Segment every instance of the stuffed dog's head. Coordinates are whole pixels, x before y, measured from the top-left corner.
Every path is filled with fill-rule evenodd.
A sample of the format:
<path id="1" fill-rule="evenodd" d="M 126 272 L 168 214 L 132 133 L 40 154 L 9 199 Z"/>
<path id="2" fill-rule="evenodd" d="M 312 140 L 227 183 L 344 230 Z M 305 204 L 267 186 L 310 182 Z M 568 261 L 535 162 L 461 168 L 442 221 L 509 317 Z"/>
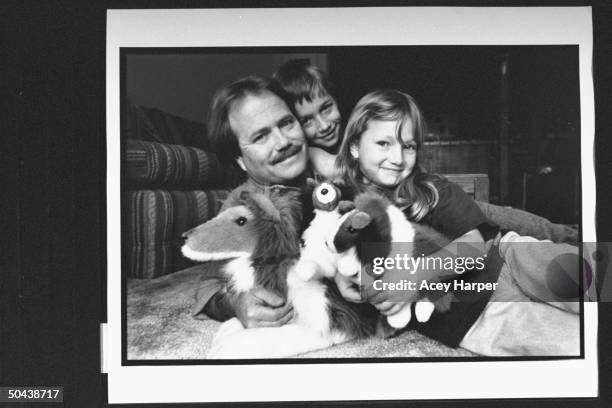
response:
<path id="1" fill-rule="evenodd" d="M 182 236 L 185 240 L 182 250 L 183 255 L 192 260 L 202 262 L 214 260 L 220 260 L 248 256 L 253 252 L 257 238 L 257 232 L 254 226 L 256 217 L 246 204 L 229 207 L 212 219 L 186 232 Z"/>
<path id="2" fill-rule="evenodd" d="M 266 195 L 247 191 L 242 191 L 232 202 L 233 206 L 224 210 L 212 219 L 186 232 L 182 235 L 185 240 L 182 250 L 184 256 L 193 260 L 203 262 L 213 260 L 219 260 L 250 256 L 262 246 L 262 241 L 274 240 L 279 235 L 274 231 L 283 230 L 292 230 L 299 221 L 301 216 L 299 204 L 294 194 L 287 194 L 274 197 L 274 201 Z M 273 242 L 265 245 L 273 245 Z"/>
<path id="3" fill-rule="evenodd" d="M 342 179 L 316 181 L 310 178 L 307 181 L 309 189 L 312 189 L 312 202 L 315 210 L 316 209 L 327 211 L 333 211 L 341 201 L 343 194 L 343 190 L 346 186 Z"/>
<path id="4" fill-rule="evenodd" d="M 376 194 L 370 193 L 362 193 L 357 196 L 351 206 L 347 208 L 349 211 L 343 214 L 338 223 L 338 227 L 334 231 L 327 239 L 327 246 L 339 253 L 345 252 L 349 249 L 354 247 L 360 242 L 391 242 L 391 225 L 387 210 L 389 206 L 388 201 Z"/>
<path id="5" fill-rule="evenodd" d="M 260 220 L 276 220 L 280 217 L 278 212 L 269 200 L 261 195 L 243 191 L 235 201 L 235 205 L 226 209 L 210 220 L 186 232 L 181 236 L 186 240 L 181 250 L 184 256 L 195 261 L 206 262 L 204 261 L 229 259 L 251 255 L 255 249 L 259 236 L 258 225 Z"/>

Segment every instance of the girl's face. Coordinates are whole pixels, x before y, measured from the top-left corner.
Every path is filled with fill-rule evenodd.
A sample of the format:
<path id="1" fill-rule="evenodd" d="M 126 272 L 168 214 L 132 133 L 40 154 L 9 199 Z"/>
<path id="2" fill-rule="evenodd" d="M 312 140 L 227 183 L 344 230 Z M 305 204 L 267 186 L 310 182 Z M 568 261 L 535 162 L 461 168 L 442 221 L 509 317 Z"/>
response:
<path id="1" fill-rule="evenodd" d="M 336 146 L 340 139 L 341 128 L 340 123 L 341 117 L 335 100 L 330 94 L 324 94 L 314 98 L 311 102 L 305 100 L 295 105 L 295 110 L 309 144 L 315 146 L 326 148 L 330 148 Z"/>
<path id="2" fill-rule="evenodd" d="M 411 174 L 416 161 L 417 146 L 414 137 L 413 124 L 411 120 L 407 120 L 401 132 L 402 144 L 398 140 L 396 133 L 397 121 L 387 121 L 373 120 L 368 123 L 367 129 L 362 133 L 358 143 L 350 146 L 351 156 L 357 159 L 361 171 L 368 181 L 381 187 L 392 188 Z"/>

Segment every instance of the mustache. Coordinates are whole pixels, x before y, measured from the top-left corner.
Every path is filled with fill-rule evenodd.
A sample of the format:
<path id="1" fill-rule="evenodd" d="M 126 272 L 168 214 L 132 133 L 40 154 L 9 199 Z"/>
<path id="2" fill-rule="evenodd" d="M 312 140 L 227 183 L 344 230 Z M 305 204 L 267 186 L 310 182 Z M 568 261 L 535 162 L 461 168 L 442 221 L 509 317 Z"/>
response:
<path id="1" fill-rule="evenodd" d="M 276 164 L 283 161 L 289 157 L 294 155 L 298 153 L 302 150 L 302 145 L 296 145 L 292 144 L 292 145 L 282 152 L 281 152 L 272 160 L 272 164 Z"/>

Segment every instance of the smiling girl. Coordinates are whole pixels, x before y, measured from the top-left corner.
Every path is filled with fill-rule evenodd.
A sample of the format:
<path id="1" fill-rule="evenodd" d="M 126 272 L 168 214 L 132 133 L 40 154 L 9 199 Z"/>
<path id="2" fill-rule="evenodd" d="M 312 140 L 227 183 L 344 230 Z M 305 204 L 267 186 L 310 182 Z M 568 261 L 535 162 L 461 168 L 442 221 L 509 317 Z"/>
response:
<path id="1" fill-rule="evenodd" d="M 460 275 L 444 270 L 419 270 L 408 275 L 393 270 L 385 272 L 381 279 L 391 282 L 406 278 L 419 284 L 453 280 L 461 283 L 460 287 L 470 287 L 472 283 L 489 283 L 492 289 L 471 297 L 459 290 L 454 293 L 457 299 L 445 313 L 434 314 L 429 322 L 416 324 L 417 330 L 452 347 L 461 346 L 478 354 L 491 355 L 579 355 L 579 309 L 578 290 L 570 284 L 563 291 L 571 295 L 561 297 L 553 289 L 559 279 L 567 279 L 562 268 L 554 268 L 554 261 L 564 256 L 574 257 L 578 252 L 571 245 L 540 241 L 509 232 L 502 237 L 498 226 L 487 219 L 472 199 L 457 185 L 441 177 L 427 173 L 419 162 L 425 126 L 422 113 L 412 97 L 396 90 L 377 90 L 366 95 L 358 102 L 349 118 L 337 161 L 343 177 L 355 192 L 377 191 L 403 210 L 408 219 L 431 226 L 452 240 L 451 245 L 429 256 L 435 258 L 485 258 L 485 268 L 470 270 Z M 336 279 L 339 289 L 348 300 L 358 297 L 373 304 L 383 314 L 390 316 L 398 313 L 418 296 L 417 291 L 407 292 L 399 302 L 395 293 L 364 287 L 356 295 L 355 284 L 360 284 L 360 276 Z"/>

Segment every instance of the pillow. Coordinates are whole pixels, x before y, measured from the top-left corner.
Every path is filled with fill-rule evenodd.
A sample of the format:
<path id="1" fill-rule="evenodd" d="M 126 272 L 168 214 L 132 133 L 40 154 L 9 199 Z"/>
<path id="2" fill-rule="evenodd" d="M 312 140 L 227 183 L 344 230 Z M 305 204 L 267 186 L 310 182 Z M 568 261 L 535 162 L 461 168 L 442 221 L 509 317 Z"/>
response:
<path id="1" fill-rule="evenodd" d="M 155 108 L 150 108 L 139 106 L 128 101 L 127 105 L 126 124 L 123 135 L 129 139 L 151 141 L 153 142 L 175 144 L 191 146 L 210 151 L 210 145 L 205 124 L 193 121 L 173 115 Z"/>
<path id="2" fill-rule="evenodd" d="M 239 184 L 243 177 L 240 171 L 233 166 L 228 166 L 221 164 L 216 155 L 197 148 L 128 139 L 126 145 L 126 170 L 127 180 L 131 188 L 147 187 L 181 189 L 205 188 L 209 189 L 216 188 L 230 188 Z"/>
<path id="3" fill-rule="evenodd" d="M 127 263 L 128 276 L 135 278 L 152 278 L 180 270 L 194 264 L 182 256 L 180 249 L 182 243 L 181 234 L 186 231 L 208 220 L 217 214 L 223 201 L 228 195 L 228 190 L 189 191 L 137 190 L 127 192 L 126 226 L 123 247 L 123 258 Z"/>

